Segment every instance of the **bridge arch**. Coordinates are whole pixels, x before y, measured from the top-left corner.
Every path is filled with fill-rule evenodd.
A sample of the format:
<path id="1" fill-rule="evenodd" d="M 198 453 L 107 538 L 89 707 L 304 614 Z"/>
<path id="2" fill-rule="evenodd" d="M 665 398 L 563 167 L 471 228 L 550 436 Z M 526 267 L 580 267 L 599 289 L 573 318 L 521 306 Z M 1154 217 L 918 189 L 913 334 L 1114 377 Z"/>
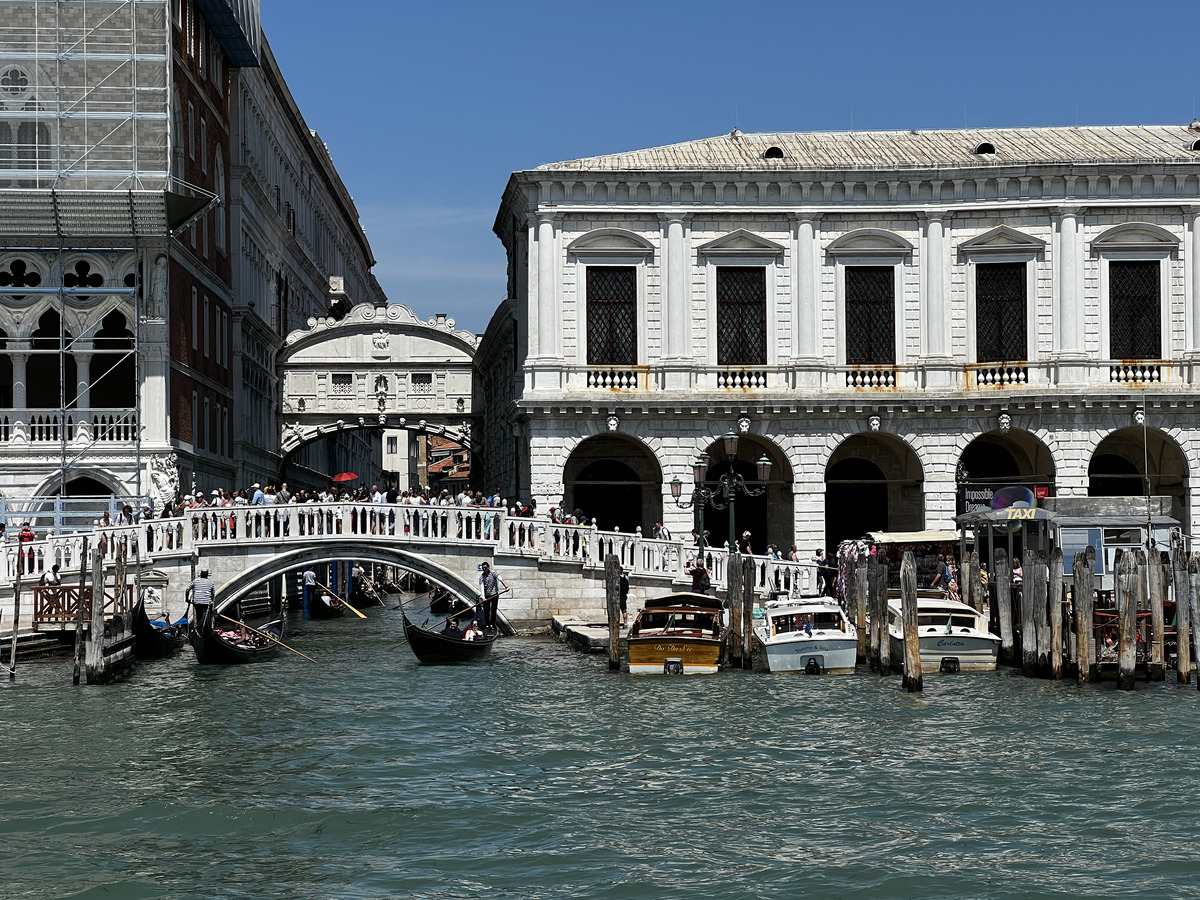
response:
<path id="1" fill-rule="evenodd" d="M 451 591 L 471 603 L 478 603 L 482 599 L 476 586 L 458 574 L 420 554 L 406 549 L 347 536 L 343 538 L 326 539 L 315 545 L 291 547 L 254 562 L 217 588 L 213 607 L 219 612 L 227 609 L 248 595 L 251 591 L 273 579 L 304 566 L 353 559 L 398 567 L 414 572 Z M 226 558 L 215 554 L 207 560 L 214 569 Z"/>

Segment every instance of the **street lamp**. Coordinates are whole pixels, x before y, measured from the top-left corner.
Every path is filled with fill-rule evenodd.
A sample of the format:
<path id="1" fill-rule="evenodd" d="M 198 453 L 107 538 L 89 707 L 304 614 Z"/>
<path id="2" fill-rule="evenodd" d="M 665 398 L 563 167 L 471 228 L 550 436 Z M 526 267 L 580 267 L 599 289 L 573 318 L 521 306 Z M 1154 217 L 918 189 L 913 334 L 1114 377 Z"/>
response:
<path id="1" fill-rule="evenodd" d="M 765 484 L 757 488 L 751 488 L 733 468 L 732 463 L 736 459 L 739 440 L 737 433 L 730 431 L 722 438 L 726 454 L 731 463 L 730 470 L 719 477 L 716 488 L 704 487 L 710 458 L 707 453 L 700 453 L 693 465 L 694 484 L 690 501 L 681 500 L 683 485 L 677 476 L 670 483 L 672 497 L 679 508 L 685 509 L 697 506 L 702 556 L 704 544 L 704 530 L 703 523 L 705 507 L 710 504 L 716 509 L 729 509 L 729 552 L 736 548 L 735 504 L 738 491 L 750 497 L 762 496 L 766 489 Z M 772 463 L 764 454 L 756 464 L 756 473 L 759 482 L 765 483 L 769 478 Z"/>

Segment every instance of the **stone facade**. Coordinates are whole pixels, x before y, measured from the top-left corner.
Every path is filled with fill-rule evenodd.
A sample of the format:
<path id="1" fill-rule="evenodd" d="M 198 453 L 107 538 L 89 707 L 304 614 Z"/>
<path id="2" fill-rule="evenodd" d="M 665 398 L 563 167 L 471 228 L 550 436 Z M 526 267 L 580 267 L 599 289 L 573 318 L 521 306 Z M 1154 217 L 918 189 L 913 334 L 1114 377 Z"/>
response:
<path id="1" fill-rule="evenodd" d="M 732 135 L 645 151 L 553 164 L 512 176 L 494 227 L 508 252 L 510 298 L 489 327 L 476 358 L 521 372 L 517 395 L 509 405 L 481 406 L 489 451 L 509 432 L 528 435 L 529 456 L 484 463 L 503 491 L 529 492 L 540 506 L 586 496 L 602 529 L 616 516 L 648 530 L 659 516 L 676 534 L 693 527 L 693 513 L 677 507 L 668 486 L 677 477 L 687 500 L 697 453 L 711 454 L 710 477 L 731 469 L 747 476 L 761 454 L 773 463 L 764 500 L 739 499 L 736 528 L 752 530 L 756 553 L 768 542 L 810 548 L 869 529 L 951 528 L 964 483 L 1019 486 L 1045 496 L 1152 492 L 1173 497 L 1175 515 L 1186 523 L 1195 500 L 1190 473 L 1200 461 L 1194 384 L 1200 340 L 1200 122 L 1192 127 L 1012 130 L 866 135 Z M 619 364 L 597 360 L 587 330 L 613 326 L 589 313 L 589 269 L 615 266 L 630 270 L 637 338 Z M 729 364 L 719 357 L 747 321 L 766 331 L 761 354 Z M 750 314 L 719 293 L 733 270 L 761 272 Z M 867 321 L 891 342 L 878 359 L 857 359 Z M 608 466 L 572 467 L 583 445 L 604 440 Z M 1005 272 L 1013 300 L 1001 325 L 990 277 Z M 725 458 L 719 438 L 748 417 L 736 462 Z M 885 305 L 860 306 L 860 276 L 872 270 Z M 992 345 L 1024 331 L 1016 356 L 997 359 Z M 618 510 L 640 490 L 640 512 Z M 1136 296 L 1124 285 L 1135 275 L 1147 286 Z M 709 507 L 706 528 L 726 515 Z M 1137 355 L 1129 355 L 1130 330 L 1138 333 Z M 723 544 L 725 524 L 711 538 Z"/>

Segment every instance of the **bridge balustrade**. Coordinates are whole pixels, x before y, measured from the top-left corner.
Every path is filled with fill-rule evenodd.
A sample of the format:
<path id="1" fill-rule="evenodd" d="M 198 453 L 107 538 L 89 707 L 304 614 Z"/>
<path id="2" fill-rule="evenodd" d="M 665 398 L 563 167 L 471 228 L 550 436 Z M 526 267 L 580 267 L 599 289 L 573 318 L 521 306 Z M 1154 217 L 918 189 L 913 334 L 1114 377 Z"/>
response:
<path id="1" fill-rule="evenodd" d="M 124 545 L 128 562 L 141 561 L 141 530 L 139 525 L 98 528 L 93 531 L 54 536 L 24 543 L 8 542 L 0 546 L 0 581 L 13 582 L 19 577 L 24 581 L 36 580 L 55 565 L 60 566 L 60 578 L 65 580 L 70 572 L 77 571 L 81 563 L 83 537 L 91 538 L 91 547 L 100 547 L 106 565 L 115 565 L 118 549 Z"/>

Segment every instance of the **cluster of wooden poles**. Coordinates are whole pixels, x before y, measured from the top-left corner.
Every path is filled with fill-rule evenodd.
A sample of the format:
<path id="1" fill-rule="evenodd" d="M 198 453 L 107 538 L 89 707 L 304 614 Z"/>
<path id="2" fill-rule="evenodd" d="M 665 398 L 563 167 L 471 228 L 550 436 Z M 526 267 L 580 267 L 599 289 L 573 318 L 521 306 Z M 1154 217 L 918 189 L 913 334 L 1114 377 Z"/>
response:
<path id="1" fill-rule="evenodd" d="M 993 571 L 1000 639 L 999 662 L 1015 665 L 1013 599 L 1020 610 L 1020 665 L 1025 676 L 1060 679 L 1073 672 L 1080 684 L 1099 678 L 1099 644 L 1094 605 L 1095 550 L 1091 547 L 1074 555 L 1071 573 L 1074 587 L 1067 591 L 1062 550 L 1056 548 L 1048 555 L 1035 549 L 1023 552 L 1023 579 L 1016 599 L 1006 550 L 996 549 Z M 1186 556 L 1179 547 L 1173 554 L 1150 551 L 1117 552 L 1114 596 L 1117 620 L 1117 677 L 1119 689 L 1130 690 L 1134 687 L 1139 632 L 1137 611 L 1148 610 L 1151 616 L 1144 670 L 1149 680 L 1163 680 L 1166 675 L 1164 603 L 1173 588 L 1175 600 L 1175 626 L 1177 638 L 1176 679 L 1179 684 L 1190 684 L 1195 634 L 1190 623 L 1200 621 L 1200 552 Z M 848 562 L 846 588 L 848 605 L 857 612 L 858 660 L 885 675 L 893 668 L 887 627 L 888 563 L 873 552 L 853 555 Z M 901 592 L 905 634 L 904 685 L 910 691 L 922 690 L 916 629 L 917 589 L 913 554 L 905 551 L 901 567 Z M 972 552 L 966 562 L 962 583 L 962 600 L 985 615 L 990 598 L 982 578 L 978 552 Z"/>

